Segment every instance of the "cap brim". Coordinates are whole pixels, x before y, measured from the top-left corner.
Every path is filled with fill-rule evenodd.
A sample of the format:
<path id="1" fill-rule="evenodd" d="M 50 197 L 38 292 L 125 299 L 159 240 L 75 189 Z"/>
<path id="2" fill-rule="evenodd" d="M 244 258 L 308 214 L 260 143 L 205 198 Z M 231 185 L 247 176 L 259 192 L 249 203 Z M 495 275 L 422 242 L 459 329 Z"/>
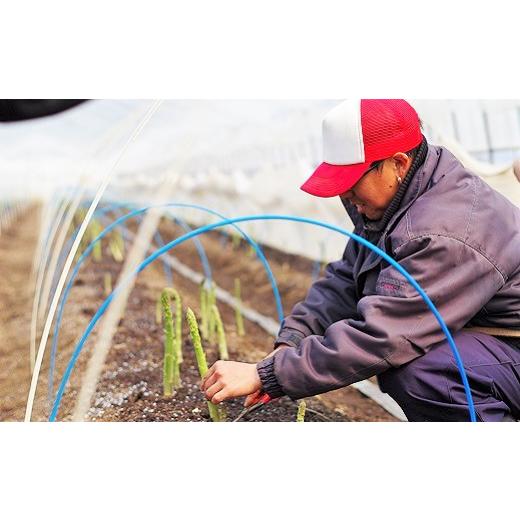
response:
<path id="1" fill-rule="evenodd" d="M 312 195 L 320 197 L 331 197 L 340 195 L 352 188 L 370 167 L 371 162 L 348 165 L 334 165 L 323 162 L 315 171 L 311 176 L 300 188 L 304 191 Z"/>

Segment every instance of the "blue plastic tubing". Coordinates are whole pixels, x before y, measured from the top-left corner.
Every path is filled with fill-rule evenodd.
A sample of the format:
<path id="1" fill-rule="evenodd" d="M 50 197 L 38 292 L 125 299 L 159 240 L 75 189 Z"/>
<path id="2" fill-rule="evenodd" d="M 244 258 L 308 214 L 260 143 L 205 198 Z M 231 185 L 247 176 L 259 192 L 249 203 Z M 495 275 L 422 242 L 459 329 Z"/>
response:
<path id="1" fill-rule="evenodd" d="M 66 259 L 79 230 L 80 226 L 77 226 L 74 230 L 60 253 L 60 254 L 55 272 L 52 287 L 52 293 L 54 294 L 59 278 L 58 276 L 62 269 Z M 93 214 L 93 218 L 101 218 L 107 213 L 123 207 L 128 206 L 126 203 L 113 203 L 103 208 L 97 208 Z M 81 207 L 85 208 L 91 205 L 88 203 L 82 203 Z"/>
<path id="2" fill-rule="evenodd" d="M 166 282 L 170 287 L 173 283 L 173 275 L 171 267 L 168 263 L 166 258 L 164 258 L 162 264 L 163 264 L 163 268 L 167 282 Z M 159 231 L 157 230 L 154 236 L 155 241 L 159 247 L 166 245 Z M 125 238 L 128 236 L 128 232 L 126 230 L 124 221 L 119 224 L 121 228 L 121 232 Z M 138 223 L 142 222 L 143 215 L 139 214 L 137 217 Z M 135 206 L 130 204 L 127 206 L 127 210 L 135 209 Z M 119 216 L 126 214 L 123 211 Z M 205 261 L 201 256 L 201 262 Z M 205 252 L 203 249 L 203 253 L 205 256 Z M 201 254 L 199 250 L 199 257 Z"/>
<path id="3" fill-rule="evenodd" d="M 64 265 L 66 257 L 67 256 L 79 230 L 79 226 L 78 225 L 68 240 L 60 254 L 58 261 L 57 268 L 54 276 L 52 292 L 54 294 L 58 281 L 58 275 Z M 103 218 L 106 213 L 123 208 L 131 209 L 133 205 L 129 203 L 112 203 L 106 207 L 97 209 L 94 213 L 94 218 Z M 164 260 L 163 265 L 167 281 L 171 281 L 172 277 L 170 266 Z M 159 232 L 157 231 L 155 236 L 155 240 L 160 248 L 165 244 Z M 202 251 L 202 255 L 199 247 L 197 247 L 202 263 L 207 262 L 207 258 L 203 249 Z M 126 238 L 124 224 L 120 223 L 123 238 Z M 50 373 L 52 373 L 54 367 L 53 365 L 54 361 L 51 355 L 51 364 L 49 368 Z M 49 388 L 53 387 L 49 382 Z"/>
<path id="4" fill-rule="evenodd" d="M 59 280 L 59 275 L 61 272 L 65 263 L 66 258 L 68 255 L 79 230 L 80 226 L 77 226 L 74 230 L 60 253 L 53 278 L 51 289 L 51 294 L 54 294 Z M 103 218 L 106 213 L 128 205 L 125 203 L 114 203 L 104 208 L 99 208 L 95 210 L 93 218 Z M 50 374 L 52 374 L 54 367 L 54 360 L 51 355 L 51 363 L 49 369 Z M 53 387 L 49 381 L 49 388 Z M 124 234 L 124 229 L 121 230 Z"/>
<path id="5" fill-rule="evenodd" d="M 106 228 L 92 241 L 83 253 L 75 266 L 68 283 L 63 293 L 61 301 L 59 306 L 54 331 L 50 359 L 48 382 L 48 399 L 52 401 L 53 395 L 55 362 L 59 333 L 65 305 L 74 281 L 84 260 L 88 257 L 97 241 L 102 239 L 107 234 L 118 225 L 122 225 L 126 220 L 134 216 L 138 216 L 152 208 L 157 207 L 182 207 L 201 210 L 217 216 L 222 219 L 226 217 L 212 210 L 198 205 L 179 203 L 170 203 L 165 205 L 152 206 L 135 210 L 119 218 Z M 263 264 L 272 287 L 276 305 L 279 321 L 283 320 L 283 311 L 281 299 L 276 281 L 268 262 L 261 248 L 243 231 L 238 226 L 234 226 L 251 245 L 255 250 L 258 257 Z M 198 251 L 203 265 L 206 263 L 207 267 L 205 271 L 206 276 L 211 280 L 211 273 L 208 260 L 202 245 L 196 238 L 195 243 L 199 243 Z M 188 225 L 184 223 L 184 229 Z"/>
<path id="6" fill-rule="evenodd" d="M 226 225 L 249 221 L 266 220 L 281 220 L 311 224 L 335 231 L 355 240 L 378 254 L 404 276 L 417 291 L 433 313 L 447 338 L 460 374 L 468 403 L 470 422 L 476 422 L 476 416 L 472 397 L 466 374 L 457 348 L 451 334 L 436 307 L 421 287 L 407 271 L 392 258 L 383 251 L 364 239 L 339 227 L 312 219 L 301 217 L 281 215 L 254 215 L 228 219 L 215 223 L 203 226 L 174 240 L 156 251 L 142 262 L 135 271 L 122 281 L 107 298 L 99 308 L 87 327 L 76 347 L 68 364 L 58 390 L 49 419 L 51 421 L 55 421 L 63 393 L 82 348 L 92 330 L 111 302 L 114 297 L 122 287 L 157 258 L 177 245 L 187 240 L 206 232 Z"/>
<path id="7" fill-rule="evenodd" d="M 194 242 L 196 248 L 201 262 L 205 277 L 207 279 L 211 282 L 212 276 L 210 265 L 204 247 L 198 239 L 195 239 Z M 173 217 L 173 221 L 183 228 L 185 232 L 189 232 L 193 229 L 184 221 L 176 217 Z M 159 246 L 163 246 L 164 242 L 159 232 L 160 231 L 156 231 L 155 237 L 157 242 Z M 165 274 L 168 269 L 171 275 L 171 269 L 167 262 L 163 263 Z M 142 212 L 137 216 L 140 220 L 142 217 Z M 227 218 L 222 215 L 217 215 L 221 218 Z M 124 226 L 123 221 L 118 225 Z M 205 211 L 212 212 L 205 208 L 204 208 Z M 128 205 L 128 208 L 131 208 L 131 205 Z M 168 275 L 165 276 L 168 278 Z"/>
<path id="8" fill-rule="evenodd" d="M 212 279 L 212 275 L 208 259 L 204 249 L 200 241 L 196 240 L 195 245 L 198 251 L 201 261 L 205 277 L 210 283 Z M 181 219 L 174 217 L 174 222 L 175 222 L 184 229 L 185 232 L 188 233 L 192 231 L 192 228 L 185 222 Z M 204 207 L 204 210 L 208 212 L 213 213 L 213 212 Z M 221 218 L 225 218 L 223 215 L 217 215 Z"/>
<path id="9" fill-rule="evenodd" d="M 115 226 L 110 226 L 96 237 L 92 242 L 79 259 L 61 299 L 54 330 L 50 358 L 47 389 L 48 397 L 49 401 L 53 401 L 55 361 L 60 327 L 65 303 L 80 266 L 83 262 L 90 254 L 95 243 L 103 238 Z M 195 244 L 207 279 L 211 280 L 211 271 L 208 259 L 203 246 L 198 239 L 195 239 Z M 128 203 L 114 203 L 104 208 L 97 209 L 94 215 L 98 218 L 103 219 L 104 215 L 108 212 L 126 207 L 131 208 L 135 205 Z M 68 251 L 77 234 L 79 225 L 74 231 L 61 254 L 58 264 L 64 263 L 65 255 Z M 125 235 L 124 221 L 136 215 L 135 211 L 118 219 L 114 224 L 120 225 L 124 237 Z M 165 259 L 163 265 L 167 281 L 172 279 L 172 271 Z M 159 232 L 157 231 L 155 236 L 157 244 L 161 247 L 165 245 Z M 174 219 L 188 232 L 192 230 L 187 224 L 179 219 Z M 137 214 L 138 218 L 142 216 L 141 208 Z M 221 218 L 225 218 L 223 215 L 217 215 Z M 210 209 L 205 211 L 213 213 Z M 145 211 L 150 208 L 144 208 Z"/>
<path id="10" fill-rule="evenodd" d="M 173 275 L 172 270 L 170 266 L 167 262 L 163 262 L 163 268 L 166 280 L 166 282 L 167 286 L 172 287 L 173 285 Z M 155 240 L 159 247 L 164 247 L 165 243 L 159 231 L 156 231 L 155 236 L 154 234 Z"/>
<path id="11" fill-rule="evenodd" d="M 205 277 L 211 281 L 212 277 L 211 271 L 208 259 L 204 249 L 199 240 L 195 240 L 195 247 L 196 247 L 202 264 L 205 275 Z M 135 205 L 127 202 L 112 203 L 103 209 L 99 208 L 94 212 L 95 217 L 99 218 L 108 212 L 124 208 L 132 209 Z M 79 229 L 79 225 L 73 233 L 71 237 L 68 241 L 60 255 L 58 262 L 58 267 L 64 264 L 65 258 L 76 236 Z M 164 260 L 163 267 L 167 281 L 172 280 L 172 274 L 170 266 Z M 191 231 L 191 229 L 186 223 L 179 219 L 175 219 L 180 226 L 187 232 Z M 164 245 L 164 242 L 159 232 L 157 231 L 155 236 L 155 240 L 160 247 Z M 53 293 L 57 284 L 57 274 L 55 275 L 56 280 L 53 280 Z M 120 225 L 124 234 L 124 226 L 122 221 Z M 225 218 L 223 215 L 217 215 L 221 218 Z M 60 272 L 60 269 L 56 269 L 56 273 Z M 87 208 L 90 204 L 86 204 Z"/>
<path id="12" fill-rule="evenodd" d="M 73 243 L 79 231 L 80 226 L 77 226 L 72 233 L 70 237 L 65 244 L 60 253 L 54 275 L 53 276 L 52 288 L 51 293 L 54 294 L 59 280 L 59 276 L 62 270 Z M 119 203 L 101 209 L 101 208 L 96 209 L 93 215 L 93 218 L 101 218 L 108 212 L 112 211 L 123 205 Z"/>

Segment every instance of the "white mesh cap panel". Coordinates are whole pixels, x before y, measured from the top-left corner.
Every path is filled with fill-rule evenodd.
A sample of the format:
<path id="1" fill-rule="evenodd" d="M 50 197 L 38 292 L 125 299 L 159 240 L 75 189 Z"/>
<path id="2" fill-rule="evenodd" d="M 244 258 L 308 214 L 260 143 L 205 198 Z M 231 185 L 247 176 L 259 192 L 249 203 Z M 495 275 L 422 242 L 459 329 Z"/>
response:
<path id="1" fill-rule="evenodd" d="M 343 102 L 334 108 L 326 114 L 323 120 L 323 161 L 330 164 L 337 165 L 345 165 L 356 164 L 365 162 L 365 158 L 363 138 L 361 124 L 361 99 L 351 99 Z"/>

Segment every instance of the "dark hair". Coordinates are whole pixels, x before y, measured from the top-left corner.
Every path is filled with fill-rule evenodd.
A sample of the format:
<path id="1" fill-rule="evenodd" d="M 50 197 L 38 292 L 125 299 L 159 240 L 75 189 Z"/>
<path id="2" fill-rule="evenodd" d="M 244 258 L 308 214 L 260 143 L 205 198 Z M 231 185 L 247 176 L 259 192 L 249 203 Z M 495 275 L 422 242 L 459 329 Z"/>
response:
<path id="1" fill-rule="evenodd" d="M 407 155 L 413 160 L 416 156 L 421 146 L 422 142 L 419 145 L 405 153 Z"/>

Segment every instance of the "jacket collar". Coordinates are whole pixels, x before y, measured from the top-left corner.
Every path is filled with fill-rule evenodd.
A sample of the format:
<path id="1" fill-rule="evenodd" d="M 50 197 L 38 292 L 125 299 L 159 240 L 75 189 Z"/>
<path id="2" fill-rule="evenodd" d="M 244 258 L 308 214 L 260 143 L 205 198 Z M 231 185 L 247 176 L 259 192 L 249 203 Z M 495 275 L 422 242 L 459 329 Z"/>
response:
<path id="1" fill-rule="evenodd" d="M 420 196 L 427 190 L 438 163 L 441 151 L 440 147 L 428 144 L 426 156 L 423 162 L 413 176 L 410 181 L 398 207 L 384 228 L 376 234 L 385 236 L 399 218 L 411 205 Z M 354 230 L 357 234 L 370 235 L 370 226 L 367 227 L 365 220 L 362 215 L 358 212 L 354 205 L 347 201 L 342 201 L 344 206 L 354 226 Z"/>
<path id="2" fill-rule="evenodd" d="M 354 225 L 354 233 L 364 237 L 371 242 L 375 244 L 381 249 L 386 252 L 386 238 L 400 218 L 408 209 L 424 192 L 428 190 L 433 175 L 437 167 L 441 153 L 442 148 L 429 145 L 426 157 L 422 165 L 415 173 L 409 184 L 408 188 L 402 198 L 399 206 L 383 230 L 376 232 L 371 232 L 366 229 L 364 219 L 357 211 L 353 205 L 347 202 L 344 205 Z M 373 269 L 382 261 L 382 257 L 374 251 L 366 250 L 362 264 L 357 274 L 356 278 L 361 280 L 361 275 Z"/>

